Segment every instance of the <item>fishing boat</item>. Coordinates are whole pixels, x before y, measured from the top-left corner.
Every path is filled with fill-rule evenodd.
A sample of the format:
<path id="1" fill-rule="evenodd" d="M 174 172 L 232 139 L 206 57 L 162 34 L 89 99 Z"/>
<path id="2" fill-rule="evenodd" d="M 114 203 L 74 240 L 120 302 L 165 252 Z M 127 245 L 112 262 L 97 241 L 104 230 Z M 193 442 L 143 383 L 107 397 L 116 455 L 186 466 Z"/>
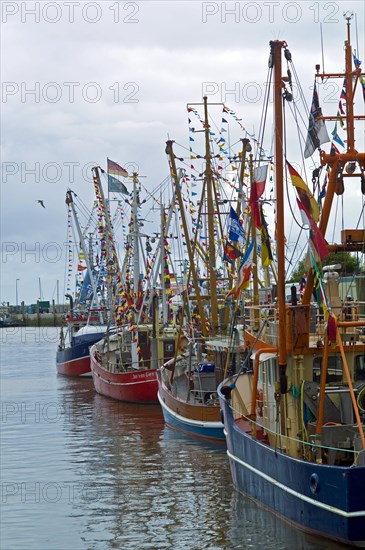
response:
<path id="1" fill-rule="evenodd" d="M 58 374 L 66 376 L 80 376 L 91 377 L 90 358 L 90 347 L 104 337 L 108 325 L 97 324 L 98 317 L 91 317 L 92 322 L 90 322 L 90 317 L 81 315 L 72 316 L 72 308 L 66 321 L 67 325 L 65 330 L 61 327 L 59 344 L 56 355 L 56 365 Z"/>
<path id="2" fill-rule="evenodd" d="M 66 196 L 66 203 L 68 207 L 69 217 L 73 218 L 81 248 L 78 258 L 80 262 L 80 257 L 84 260 L 85 266 L 79 265 L 79 270 L 86 273 L 80 285 L 76 303 L 71 294 L 67 293 L 66 297 L 69 301 L 69 311 L 66 317 L 66 327 L 61 327 L 58 348 L 56 354 L 56 365 L 58 374 L 69 376 L 82 376 L 91 377 L 89 347 L 104 337 L 107 327 L 105 316 L 107 312 L 105 307 L 101 305 L 97 290 L 97 280 L 94 267 L 92 250 L 86 250 L 86 246 L 83 233 L 81 229 L 74 203 L 73 191 L 68 190 Z"/>
<path id="3" fill-rule="evenodd" d="M 158 396 L 166 423 L 171 427 L 196 437 L 224 442 L 224 435 L 217 392 L 217 388 L 223 377 L 225 366 L 222 362 L 213 360 L 216 339 L 224 340 L 229 347 L 234 320 L 226 295 L 233 282 L 233 276 L 223 260 L 226 227 L 230 212 L 229 182 L 220 175 L 223 168 L 223 154 L 227 155 L 227 165 L 242 159 L 237 154 L 228 159 L 223 133 L 216 137 L 209 122 L 207 97 L 203 97 L 203 104 L 188 104 L 189 116 L 195 115 L 204 128 L 200 131 L 204 138 L 204 155 L 199 155 L 191 149 L 190 159 L 205 158 L 205 167 L 203 173 L 198 173 L 195 181 L 202 181 L 201 191 L 197 215 L 190 220 L 186 214 L 186 198 L 183 194 L 183 187 L 188 185 L 188 178 L 179 181 L 176 160 L 183 160 L 174 153 L 172 140 L 167 141 L 166 149 L 176 192 L 186 250 L 188 273 L 186 290 L 181 309 L 180 327 L 176 342 L 174 358 L 159 366 L 158 374 L 159 382 Z M 227 110 L 224 104 L 218 104 L 224 125 Z M 243 144 L 243 153 L 248 151 L 246 138 Z M 200 116 L 197 106 L 203 107 L 204 115 Z M 213 147 L 217 144 L 220 150 L 218 154 Z M 189 118 L 190 131 L 195 130 Z M 241 178 L 245 162 L 243 156 Z M 236 247 L 231 247 L 240 255 Z"/>
<path id="4" fill-rule="evenodd" d="M 343 140 L 344 153 L 332 146 L 330 155 L 320 148 L 320 163 L 314 181 L 321 168 L 328 170 L 326 193 L 317 224 L 314 213 L 313 195 L 301 181 L 298 206 L 305 211 L 310 232 L 308 254 L 309 267 L 301 301 L 297 302 L 295 286 L 290 304 L 285 301 L 284 159 L 283 104 L 293 99 L 291 95 L 292 56 L 285 41 L 271 41 L 269 65 L 273 78 L 275 129 L 276 237 L 277 244 L 277 301 L 256 310 L 257 315 L 247 315 L 243 324 L 237 326 L 237 346 L 234 356 L 240 355 L 239 369 L 219 386 L 219 395 L 233 482 L 237 490 L 248 495 L 276 514 L 302 529 L 348 545 L 365 546 L 365 442 L 364 434 L 365 408 L 365 317 L 364 303 L 341 299 L 338 292 L 338 273 L 342 266 L 335 264 L 322 271 L 321 262 L 325 256 L 325 250 L 364 253 L 364 229 L 359 225 L 349 229 L 341 228 L 339 243 L 325 242 L 335 195 L 342 201 L 351 188 L 358 198 L 352 201 L 353 211 L 365 189 L 365 154 L 356 150 L 354 121 L 365 120 L 363 116 L 354 114 L 355 92 L 365 84 L 359 61 L 351 48 L 350 26 L 351 16 L 347 16 L 347 38 L 345 42 L 345 73 L 326 74 L 316 65 L 316 78 L 319 83 L 330 77 L 340 78 L 344 82 L 337 115 L 326 117 L 320 111 L 316 86 L 314 90 L 306 148 L 307 158 L 326 142 L 325 121 L 332 120 L 343 126 L 347 141 Z M 282 75 L 282 51 L 288 64 L 287 75 Z M 319 310 L 311 303 L 313 290 L 317 291 Z M 246 348 L 242 354 L 239 350 L 239 344 Z"/>
<path id="5" fill-rule="evenodd" d="M 100 341 L 91 347 L 91 365 L 93 380 L 96 391 L 100 394 L 120 401 L 134 403 L 157 403 L 157 372 L 151 349 L 153 340 L 154 326 L 150 324 L 140 324 L 135 332 L 129 325 L 118 328 L 115 334 L 108 334 Z M 160 356 L 166 359 L 174 353 L 175 334 L 172 330 L 170 336 L 165 331 L 164 339 L 159 341 L 160 346 L 163 345 L 165 351 L 160 351 Z M 134 348 L 137 353 L 132 353 Z"/>
<path id="6" fill-rule="evenodd" d="M 146 287 L 144 289 L 141 277 L 141 237 L 147 238 L 147 248 L 150 253 L 152 249 L 149 237 L 140 231 L 140 219 L 139 210 L 141 206 L 140 193 L 140 183 L 136 174 L 132 174 L 133 190 L 131 194 L 131 214 L 130 231 L 125 246 L 126 252 L 123 267 L 120 271 L 116 261 L 112 262 L 117 274 L 117 289 L 114 302 L 115 322 L 102 339 L 91 348 L 91 367 L 94 385 L 97 392 L 107 397 L 126 402 L 141 403 L 157 403 L 157 368 L 158 360 L 163 361 L 173 357 L 175 349 L 175 328 L 165 323 L 161 328 L 159 301 L 165 297 L 162 288 L 158 289 L 157 281 L 158 271 L 157 266 L 161 265 L 164 251 L 163 234 L 161 230 L 158 249 L 153 261 L 149 262 L 144 258 L 144 264 L 147 272 L 145 276 Z M 95 169 L 95 182 L 99 186 L 99 172 Z"/>

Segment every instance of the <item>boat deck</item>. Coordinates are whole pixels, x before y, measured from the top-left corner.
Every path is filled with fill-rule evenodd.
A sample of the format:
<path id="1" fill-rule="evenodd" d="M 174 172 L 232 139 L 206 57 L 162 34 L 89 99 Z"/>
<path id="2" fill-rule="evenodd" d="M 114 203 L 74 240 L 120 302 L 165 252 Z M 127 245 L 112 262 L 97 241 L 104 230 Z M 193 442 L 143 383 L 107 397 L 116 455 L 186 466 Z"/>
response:
<path id="1" fill-rule="evenodd" d="M 187 373 L 181 374 L 173 380 L 171 389 L 174 394 L 179 400 L 196 405 L 212 405 L 216 406 L 219 402 L 215 382 L 215 373 L 198 373 L 194 372 L 189 375 Z"/>

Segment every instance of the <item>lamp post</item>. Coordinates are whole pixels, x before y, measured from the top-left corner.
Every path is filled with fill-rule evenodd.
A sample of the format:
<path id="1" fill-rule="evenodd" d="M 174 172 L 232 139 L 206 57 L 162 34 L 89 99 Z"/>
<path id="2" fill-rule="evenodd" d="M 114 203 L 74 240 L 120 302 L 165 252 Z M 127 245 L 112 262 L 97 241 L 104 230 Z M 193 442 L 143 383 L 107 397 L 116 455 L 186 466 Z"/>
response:
<path id="1" fill-rule="evenodd" d="M 16 281 L 16 311 L 18 308 L 18 281 L 21 279 L 17 278 Z"/>

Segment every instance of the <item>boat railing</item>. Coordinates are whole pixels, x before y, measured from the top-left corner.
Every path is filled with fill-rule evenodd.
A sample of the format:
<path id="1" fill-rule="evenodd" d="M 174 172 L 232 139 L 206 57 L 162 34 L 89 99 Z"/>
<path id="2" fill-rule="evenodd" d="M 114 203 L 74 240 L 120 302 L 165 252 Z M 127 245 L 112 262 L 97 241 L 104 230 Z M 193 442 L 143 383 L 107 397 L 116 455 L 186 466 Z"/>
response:
<path id="1" fill-rule="evenodd" d="M 297 347 L 322 346 L 325 338 L 327 326 L 323 311 L 315 304 L 303 305 L 299 303 L 294 306 L 287 303 L 286 312 L 286 337 L 288 350 Z M 245 314 L 242 318 L 242 325 L 254 333 L 266 323 L 259 338 L 271 346 L 277 347 L 279 338 L 279 327 L 278 312 L 276 304 L 261 304 L 257 306 L 250 305 L 245 307 Z M 334 308 L 333 312 L 340 321 L 358 321 L 364 323 L 364 327 L 348 328 L 341 327 L 340 332 L 345 343 L 365 342 L 365 306 L 365 302 L 356 301 L 348 303 L 344 301 L 340 308 Z"/>
<path id="2" fill-rule="evenodd" d="M 151 367 L 151 360 L 143 361 L 139 361 L 138 365 L 134 365 L 130 359 L 124 362 L 117 359 L 113 360 L 109 359 L 106 359 L 103 365 L 109 371 L 112 373 L 119 373 L 128 372 L 132 370 L 137 371 L 142 369 L 145 370 L 149 370 Z"/>
<path id="3" fill-rule="evenodd" d="M 208 390 L 192 389 L 189 391 L 193 398 L 195 403 L 203 404 L 208 406 L 210 405 L 215 407 L 218 403 L 219 405 L 219 400 L 217 391 L 212 390 L 206 391 Z"/>
<path id="4" fill-rule="evenodd" d="M 239 403 L 234 405 L 230 404 L 237 426 L 247 434 L 274 448 L 279 452 L 289 454 L 295 458 L 301 458 L 312 462 L 328 464 L 334 464 L 336 458 L 344 464 L 350 465 L 365 466 L 365 450 L 362 445 L 357 426 L 353 424 L 347 425 L 332 423 L 323 426 L 321 436 L 305 429 L 306 439 L 292 437 L 273 429 L 265 423 L 264 417 L 260 420 L 250 414 L 251 403 L 245 403 L 245 411 Z M 276 408 L 276 402 L 265 403 L 266 407 Z M 341 437 L 332 435 L 336 431 Z M 344 440 L 340 438 L 346 433 Z"/>

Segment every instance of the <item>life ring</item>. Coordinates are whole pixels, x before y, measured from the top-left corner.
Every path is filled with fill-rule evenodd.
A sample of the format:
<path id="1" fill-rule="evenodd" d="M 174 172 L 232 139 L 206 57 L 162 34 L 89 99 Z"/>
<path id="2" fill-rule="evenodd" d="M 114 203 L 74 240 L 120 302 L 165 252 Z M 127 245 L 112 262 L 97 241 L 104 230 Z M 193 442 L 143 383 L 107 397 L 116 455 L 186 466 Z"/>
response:
<path id="1" fill-rule="evenodd" d="M 259 389 L 257 393 L 257 409 L 258 415 L 262 417 L 263 415 L 264 396 L 264 394 L 263 389 Z"/>

